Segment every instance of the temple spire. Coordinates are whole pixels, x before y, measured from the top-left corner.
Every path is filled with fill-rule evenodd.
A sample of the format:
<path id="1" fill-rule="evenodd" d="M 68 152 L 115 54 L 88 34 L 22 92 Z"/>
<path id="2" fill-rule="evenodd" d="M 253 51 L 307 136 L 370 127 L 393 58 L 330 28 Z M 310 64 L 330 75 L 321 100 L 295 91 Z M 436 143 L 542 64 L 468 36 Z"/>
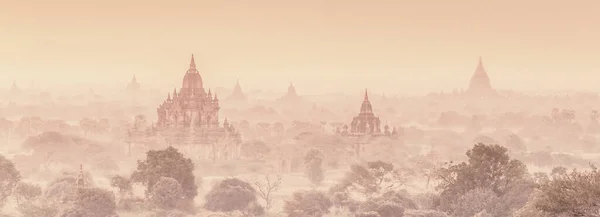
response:
<path id="1" fill-rule="evenodd" d="M 364 101 L 369 101 L 368 94 L 368 92 L 366 88 L 365 90 Z"/>
<path id="2" fill-rule="evenodd" d="M 482 61 L 482 57 L 480 55 L 479 57 L 477 69 L 477 72 L 484 72 L 484 69 Z"/>
<path id="3" fill-rule="evenodd" d="M 192 72 L 196 70 L 196 66 L 194 56 L 194 55 L 193 53 L 191 57 L 190 68 L 189 72 Z"/>

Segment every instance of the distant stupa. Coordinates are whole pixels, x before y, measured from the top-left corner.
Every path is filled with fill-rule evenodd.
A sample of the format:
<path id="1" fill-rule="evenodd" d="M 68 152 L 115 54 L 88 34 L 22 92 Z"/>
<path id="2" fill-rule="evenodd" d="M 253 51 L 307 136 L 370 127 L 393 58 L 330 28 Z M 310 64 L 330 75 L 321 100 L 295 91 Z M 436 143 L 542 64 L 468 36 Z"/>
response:
<path id="1" fill-rule="evenodd" d="M 298 102 L 302 100 L 302 99 L 297 93 L 294 85 L 292 84 L 294 83 L 290 83 L 287 93 L 285 95 L 278 99 L 278 101 L 291 102 Z"/>
<path id="2" fill-rule="evenodd" d="M 141 87 L 136 78 L 135 74 L 134 74 L 131 81 L 127 86 L 127 91 L 132 92 L 136 92 L 140 90 L 141 88 Z"/>
<path id="3" fill-rule="evenodd" d="M 467 92 L 469 95 L 484 96 L 494 95 L 497 93 L 496 92 L 491 85 L 490 79 L 483 65 L 481 57 L 479 57 L 479 60 L 478 65 L 475 71 L 475 72 L 471 78 Z"/>
<path id="4" fill-rule="evenodd" d="M 231 100 L 242 101 L 247 99 L 246 95 L 244 94 L 242 90 L 238 79 L 236 84 L 232 93 L 226 100 Z"/>
<path id="5" fill-rule="evenodd" d="M 21 93 L 21 89 L 17 86 L 16 81 L 13 81 L 13 83 L 9 90 L 9 93 L 12 95 L 16 94 L 20 94 Z"/>

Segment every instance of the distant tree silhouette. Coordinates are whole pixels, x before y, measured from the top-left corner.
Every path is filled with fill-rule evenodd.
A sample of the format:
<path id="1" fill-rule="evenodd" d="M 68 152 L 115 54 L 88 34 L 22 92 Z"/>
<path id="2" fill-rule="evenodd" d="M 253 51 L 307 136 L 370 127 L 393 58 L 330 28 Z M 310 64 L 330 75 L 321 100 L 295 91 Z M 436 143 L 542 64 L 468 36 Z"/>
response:
<path id="1" fill-rule="evenodd" d="M 322 183 L 324 179 L 324 172 L 322 167 L 323 165 L 324 157 L 321 151 L 316 149 L 310 149 L 306 154 L 304 158 L 305 172 L 305 173 L 308 178 L 314 185 L 318 185 Z"/>
<path id="2" fill-rule="evenodd" d="M 368 162 L 364 164 L 355 164 L 351 166 L 349 171 L 340 183 L 338 183 L 331 191 L 338 192 L 347 191 L 361 193 L 368 198 L 372 198 L 385 193 L 396 190 L 406 182 L 405 177 L 399 170 L 396 170 L 392 164 L 381 161 L 374 161 L 372 162 Z"/>

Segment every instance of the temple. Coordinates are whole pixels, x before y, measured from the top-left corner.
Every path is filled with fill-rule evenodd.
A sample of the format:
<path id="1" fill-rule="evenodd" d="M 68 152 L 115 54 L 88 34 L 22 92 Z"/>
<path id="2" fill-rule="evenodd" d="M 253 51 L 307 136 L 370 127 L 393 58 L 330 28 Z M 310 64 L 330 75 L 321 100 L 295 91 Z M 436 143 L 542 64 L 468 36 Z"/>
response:
<path id="1" fill-rule="evenodd" d="M 396 128 L 394 127 L 392 131 L 390 132 L 389 126 L 385 125 L 382 133 L 381 122 L 378 116 L 374 114 L 372 106 L 369 100 L 368 93 L 366 89 L 363 101 L 358 115 L 354 117 L 349 128 L 347 124 L 343 126 L 343 130 L 337 129 L 336 132 L 344 136 L 353 137 L 359 137 L 372 136 L 370 137 L 386 136 L 394 139 L 398 138 L 398 133 Z"/>
<path id="2" fill-rule="evenodd" d="M 21 89 L 17 86 L 16 81 L 13 81 L 13 83 L 9 90 L 9 94 L 14 95 L 20 94 L 21 93 Z"/>
<path id="3" fill-rule="evenodd" d="M 276 101 L 283 102 L 298 102 L 302 101 L 302 99 L 297 93 L 294 85 L 292 84 L 294 83 L 290 83 L 287 93 Z"/>
<path id="4" fill-rule="evenodd" d="M 89 187 L 83 171 L 83 164 L 82 166 L 80 163 L 79 172 L 75 178 L 72 188 L 64 198 L 63 197 L 61 203 L 67 203 L 77 201 L 78 197 L 82 190 Z"/>
<path id="5" fill-rule="evenodd" d="M 246 95 L 243 92 L 240 85 L 239 80 L 237 80 L 237 82 L 232 93 L 227 99 L 228 100 L 232 100 L 243 101 L 247 99 Z"/>
<path id="6" fill-rule="evenodd" d="M 491 96 L 496 95 L 496 91 L 492 88 L 491 84 L 490 79 L 483 65 L 481 57 L 479 59 L 478 65 L 470 81 L 469 86 L 466 93 L 472 96 L 482 97 L 487 96 Z"/>
<path id="7" fill-rule="evenodd" d="M 158 120 L 153 130 L 156 132 L 157 136 L 164 138 L 169 144 L 189 145 L 203 149 L 206 158 L 221 159 L 228 159 L 239 157 L 239 146 L 241 143 L 241 135 L 225 120 L 221 126 L 218 115 L 220 107 L 217 95 L 212 95 L 211 91 L 205 92 L 202 78 L 196 67 L 193 55 L 188 69 L 184 76 L 181 89 L 177 92 L 176 88 L 172 94 L 168 94 L 167 99 L 157 108 Z"/>
<path id="8" fill-rule="evenodd" d="M 127 91 L 130 93 L 135 93 L 141 90 L 140 85 L 137 80 L 135 75 L 133 75 L 133 77 L 131 81 L 127 86 Z"/>

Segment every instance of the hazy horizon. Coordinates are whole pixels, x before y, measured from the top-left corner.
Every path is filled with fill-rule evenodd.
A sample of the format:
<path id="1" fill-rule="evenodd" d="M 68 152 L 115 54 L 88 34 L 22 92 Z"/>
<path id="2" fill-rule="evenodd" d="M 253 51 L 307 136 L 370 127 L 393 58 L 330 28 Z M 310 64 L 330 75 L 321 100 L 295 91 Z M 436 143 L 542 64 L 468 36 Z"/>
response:
<path id="1" fill-rule="evenodd" d="M 466 88 L 480 56 L 495 88 L 522 90 L 576 89 L 598 91 L 595 78 L 600 69 L 600 63 L 596 58 L 600 53 L 600 33 L 594 26 L 600 19 L 600 14 L 594 14 L 594 8 L 600 7 L 600 1 L 571 1 L 567 7 L 559 1 L 474 1 L 466 0 L 443 2 L 430 0 L 422 1 L 307 1 L 297 2 L 266 0 L 247 2 L 223 1 L 169 1 L 165 3 L 134 1 L 117 1 L 87 2 L 58 0 L 54 1 L 10 1 L 0 12 L 0 31 L 4 34 L 0 44 L 0 73 L 4 79 L 0 86 L 8 88 L 15 79 L 20 86 L 27 87 L 32 79 L 38 86 L 52 88 L 77 83 L 95 83 L 121 89 L 135 73 L 140 83 L 163 90 L 179 87 L 192 53 L 196 55 L 196 61 L 206 88 L 224 87 L 232 88 L 239 77 L 243 90 L 264 89 L 285 91 L 290 82 L 294 83 L 300 95 L 339 92 L 357 93 L 367 88 L 375 93 L 434 92 Z"/>

